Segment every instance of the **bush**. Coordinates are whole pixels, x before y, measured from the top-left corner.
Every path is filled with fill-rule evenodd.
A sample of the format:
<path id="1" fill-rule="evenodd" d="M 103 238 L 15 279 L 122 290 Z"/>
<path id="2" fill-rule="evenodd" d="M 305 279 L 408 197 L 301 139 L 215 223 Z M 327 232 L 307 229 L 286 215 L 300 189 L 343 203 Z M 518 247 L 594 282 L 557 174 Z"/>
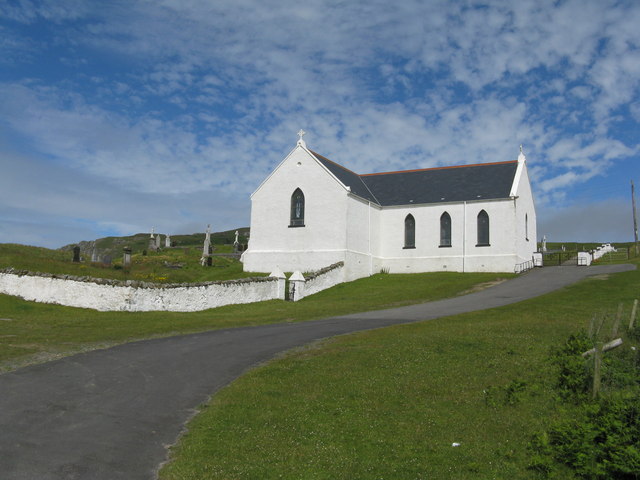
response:
<path id="1" fill-rule="evenodd" d="M 547 474 L 553 470 L 555 462 L 569 466 L 578 477 L 601 479 L 637 479 L 640 475 L 640 406 L 634 395 L 581 405 L 576 418 L 557 423 L 546 432 L 537 435 L 530 443 L 533 453 L 529 468 Z"/>
<path id="2" fill-rule="evenodd" d="M 592 377 L 592 361 L 583 358 L 581 354 L 592 347 L 587 335 L 582 332 L 572 336 L 560 347 L 552 351 L 550 360 L 557 368 L 556 390 L 562 400 L 571 400 L 576 403 L 563 415 L 564 419 L 553 424 L 549 429 L 534 436 L 529 445 L 531 452 L 529 468 L 545 476 L 550 476 L 560 468 L 569 467 L 577 477 L 593 479 L 640 479 L 640 368 L 637 349 L 625 348 L 604 354 L 602 368 L 602 378 L 607 387 L 607 396 L 594 400 L 588 395 Z"/>
<path id="3" fill-rule="evenodd" d="M 555 387 L 559 395 L 564 399 L 577 399 L 588 393 L 590 388 L 592 375 L 592 367 L 590 362 L 581 356 L 582 353 L 593 347 L 593 341 L 590 341 L 586 333 L 583 331 L 575 335 L 571 335 L 561 347 L 557 348 L 552 351 L 550 361 L 558 369 Z"/>

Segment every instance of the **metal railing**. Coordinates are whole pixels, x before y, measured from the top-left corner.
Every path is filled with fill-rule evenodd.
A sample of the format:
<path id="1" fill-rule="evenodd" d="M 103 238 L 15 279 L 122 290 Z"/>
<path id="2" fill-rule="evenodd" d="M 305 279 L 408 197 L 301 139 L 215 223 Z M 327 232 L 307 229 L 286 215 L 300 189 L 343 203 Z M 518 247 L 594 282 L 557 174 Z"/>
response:
<path id="1" fill-rule="evenodd" d="M 534 262 L 533 260 L 529 260 L 515 265 L 514 270 L 515 273 L 518 274 L 523 273 L 534 268 Z"/>

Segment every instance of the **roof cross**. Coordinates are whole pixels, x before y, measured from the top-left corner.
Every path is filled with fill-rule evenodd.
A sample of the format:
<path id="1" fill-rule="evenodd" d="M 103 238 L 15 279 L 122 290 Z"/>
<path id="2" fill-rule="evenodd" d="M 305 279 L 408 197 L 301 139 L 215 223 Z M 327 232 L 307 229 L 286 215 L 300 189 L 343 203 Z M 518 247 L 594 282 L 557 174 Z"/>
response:
<path id="1" fill-rule="evenodd" d="M 296 144 L 306 148 L 306 144 L 302 137 L 307 133 L 303 130 L 301 128 L 297 134 L 299 138 Z"/>

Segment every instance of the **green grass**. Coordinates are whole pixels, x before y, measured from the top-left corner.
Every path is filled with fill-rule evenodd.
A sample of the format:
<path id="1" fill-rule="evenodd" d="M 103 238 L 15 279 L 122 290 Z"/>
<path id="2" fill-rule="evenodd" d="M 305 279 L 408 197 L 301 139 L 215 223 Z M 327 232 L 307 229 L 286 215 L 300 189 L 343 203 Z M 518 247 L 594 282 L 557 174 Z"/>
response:
<path id="1" fill-rule="evenodd" d="M 215 395 L 188 426 L 188 432 L 171 453 L 173 460 L 161 472 L 162 480 L 211 479 L 379 479 L 538 479 L 538 473 L 528 469 L 531 453 L 527 448 L 529 440 L 549 423 L 568 413 L 553 391 L 554 372 L 547 359 L 552 346 L 560 345 L 569 335 L 587 327 L 594 312 L 615 312 L 619 301 L 623 303 L 627 320 L 632 301 L 640 295 L 640 271 L 589 279 L 549 295 L 505 307 L 409 325 L 398 326 L 334 338 L 289 353 L 263 367 L 252 370 Z M 564 470 L 554 478 L 572 479 L 572 472 Z"/>
<path id="2" fill-rule="evenodd" d="M 243 272 L 241 263 L 237 259 L 225 257 L 214 257 L 212 267 L 204 267 L 200 266 L 201 247 L 186 247 L 166 249 L 159 252 L 150 252 L 146 255 L 137 252 L 132 255 L 132 267 L 127 270 L 123 270 L 121 260 L 115 261 L 112 267 L 86 261 L 78 263 L 72 263 L 73 253 L 65 251 L 11 244 L 0 244 L 0 269 L 10 267 L 20 270 L 35 272 L 83 276 L 121 280 L 135 280 L 158 283 L 185 283 L 226 280 L 266 275 L 259 273 Z M 230 245 L 218 245 L 214 253 L 230 253 L 234 248 Z M 181 268 L 171 268 L 177 265 Z"/>
<path id="3" fill-rule="evenodd" d="M 23 301 L 15 297 L 0 295 L 0 371 L 13 369 L 25 364 L 44 361 L 64 355 L 145 338 L 174 335 L 220 328 L 282 322 L 287 321 L 293 322 L 422 302 L 453 296 L 483 283 L 513 276 L 508 274 L 460 274 L 444 272 L 408 275 L 377 275 L 346 284 L 341 284 L 295 303 L 276 300 L 252 304 L 228 306 L 195 313 L 157 312 L 132 313 L 128 312 L 104 312 Z"/>

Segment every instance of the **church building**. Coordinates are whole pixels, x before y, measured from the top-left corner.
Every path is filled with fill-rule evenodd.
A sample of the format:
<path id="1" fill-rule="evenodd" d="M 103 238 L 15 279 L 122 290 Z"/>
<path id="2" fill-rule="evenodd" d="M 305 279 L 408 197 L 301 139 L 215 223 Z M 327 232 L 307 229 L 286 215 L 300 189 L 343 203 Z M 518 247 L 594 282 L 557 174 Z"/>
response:
<path id="1" fill-rule="evenodd" d="M 304 132 L 300 131 L 297 145 L 261 184 L 252 195 L 250 242 L 242 257 L 244 271 L 256 272 L 289 271 L 315 271 L 338 262 L 344 262 L 347 281 L 385 271 L 392 273 L 409 273 L 439 271 L 472 272 L 513 272 L 517 265 L 529 261 L 536 250 L 536 214 L 525 158 L 521 148 L 518 160 L 382 173 L 358 174 L 310 150 L 302 138 Z"/>

